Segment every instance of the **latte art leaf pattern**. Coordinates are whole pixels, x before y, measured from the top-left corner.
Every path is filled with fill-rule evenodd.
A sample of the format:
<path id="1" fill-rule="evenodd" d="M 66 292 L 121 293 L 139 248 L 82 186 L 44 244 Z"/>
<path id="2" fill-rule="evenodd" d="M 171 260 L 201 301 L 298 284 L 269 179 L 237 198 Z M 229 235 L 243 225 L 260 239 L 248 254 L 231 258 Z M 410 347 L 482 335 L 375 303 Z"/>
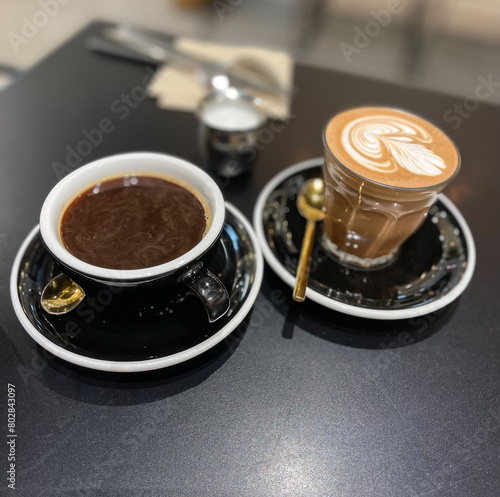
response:
<path id="1" fill-rule="evenodd" d="M 414 174 L 430 176 L 437 176 L 447 167 L 442 158 L 426 145 L 433 143 L 432 136 L 423 128 L 412 122 L 401 118 L 379 115 L 373 115 L 356 119 L 348 123 L 342 131 L 342 143 L 347 153 L 360 165 L 374 171 L 387 173 L 396 172 L 398 168 L 402 168 Z"/>

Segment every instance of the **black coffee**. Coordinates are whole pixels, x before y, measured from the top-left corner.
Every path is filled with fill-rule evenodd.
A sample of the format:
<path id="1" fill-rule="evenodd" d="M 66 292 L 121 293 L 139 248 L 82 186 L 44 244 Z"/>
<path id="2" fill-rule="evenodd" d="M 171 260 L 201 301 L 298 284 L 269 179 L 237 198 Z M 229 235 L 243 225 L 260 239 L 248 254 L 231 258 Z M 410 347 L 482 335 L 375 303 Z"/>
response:
<path id="1" fill-rule="evenodd" d="M 130 175 L 103 181 L 92 186 L 76 197 L 63 213 L 60 225 L 60 233 L 63 243 L 69 252 L 83 261 L 96 266 L 113 269 L 136 269 L 150 267 L 168 262 L 184 254 L 200 242 L 207 229 L 207 214 L 205 208 L 195 191 L 162 177 Z"/>

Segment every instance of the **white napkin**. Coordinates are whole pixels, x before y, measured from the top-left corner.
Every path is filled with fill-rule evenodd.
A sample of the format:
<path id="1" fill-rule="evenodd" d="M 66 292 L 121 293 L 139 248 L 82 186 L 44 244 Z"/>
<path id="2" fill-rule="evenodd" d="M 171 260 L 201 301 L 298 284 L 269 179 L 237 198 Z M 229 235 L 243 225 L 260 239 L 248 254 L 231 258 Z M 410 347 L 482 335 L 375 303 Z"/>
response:
<path id="1" fill-rule="evenodd" d="M 183 53 L 206 59 L 208 61 L 224 64 L 240 58 L 254 60 L 265 67 L 284 88 L 291 88 L 293 81 L 293 61 L 286 53 L 266 49 L 251 47 L 231 47 L 223 45 L 202 42 L 190 39 L 180 38 L 174 42 L 174 48 Z M 157 99 L 158 106 L 165 109 L 190 112 L 195 111 L 200 101 L 209 91 L 200 79 L 196 69 L 186 65 L 173 62 L 160 67 L 148 88 L 148 94 L 152 97 Z M 285 95 L 279 95 L 247 87 L 244 89 L 261 98 L 268 115 L 285 120 L 290 114 L 290 98 Z"/>

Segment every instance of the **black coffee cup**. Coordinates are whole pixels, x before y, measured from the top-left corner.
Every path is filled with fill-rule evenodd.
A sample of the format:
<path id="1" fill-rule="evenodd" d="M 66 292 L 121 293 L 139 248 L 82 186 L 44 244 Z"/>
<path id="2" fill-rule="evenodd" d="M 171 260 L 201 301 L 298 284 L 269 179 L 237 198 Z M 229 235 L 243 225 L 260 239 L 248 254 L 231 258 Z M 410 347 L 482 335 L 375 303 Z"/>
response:
<path id="1" fill-rule="evenodd" d="M 105 291 L 117 296 L 110 304 L 110 310 L 120 301 L 122 311 L 135 312 L 135 308 L 148 300 L 169 302 L 193 294 L 200 300 L 207 312 L 209 321 L 213 322 L 222 317 L 229 308 L 229 295 L 223 283 L 208 268 L 214 246 L 220 238 L 225 219 L 225 206 L 221 191 L 211 177 L 194 165 L 175 157 L 158 153 L 136 152 L 107 157 L 83 166 L 67 176 L 54 187 L 45 200 L 40 214 L 40 231 L 44 243 L 63 273 L 81 286 L 89 299 L 98 299 Z M 174 260 L 153 267 L 125 270 L 99 267 L 80 260 L 67 250 L 60 237 L 60 223 L 63 212 L 76 196 L 87 188 L 107 178 L 131 174 L 153 174 L 176 180 L 187 185 L 199 193 L 207 210 L 208 228 L 202 240 L 190 250 Z"/>

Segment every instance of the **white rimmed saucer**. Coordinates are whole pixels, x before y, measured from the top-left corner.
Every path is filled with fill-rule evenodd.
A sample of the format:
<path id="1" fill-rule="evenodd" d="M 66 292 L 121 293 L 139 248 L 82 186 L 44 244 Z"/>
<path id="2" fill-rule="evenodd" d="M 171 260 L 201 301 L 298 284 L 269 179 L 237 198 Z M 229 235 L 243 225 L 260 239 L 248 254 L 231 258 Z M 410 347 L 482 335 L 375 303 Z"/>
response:
<path id="1" fill-rule="evenodd" d="M 341 265 L 321 247 L 321 229 L 317 230 L 315 249 L 306 297 L 329 309 L 359 317 L 384 320 L 408 319 L 434 312 L 446 306 L 460 296 L 470 282 L 475 268 L 476 254 L 474 242 L 470 229 L 459 211 L 447 197 L 441 194 L 422 227 L 404 244 L 394 262 L 384 268 L 371 270 L 355 269 Z M 254 210 L 253 222 L 265 259 L 275 273 L 290 287 L 294 287 L 298 255 L 305 225 L 296 208 L 296 196 L 302 183 L 309 178 L 321 176 L 322 157 L 301 162 L 286 169 L 270 180 L 258 197 Z"/>
<path id="2" fill-rule="evenodd" d="M 46 315 L 39 306 L 39 294 L 45 283 L 52 277 L 53 259 L 42 244 L 38 226 L 33 229 L 22 244 L 17 254 L 12 268 L 10 286 L 12 303 L 17 316 L 24 329 L 39 345 L 54 355 L 71 363 L 91 369 L 115 372 L 136 372 L 160 369 L 187 361 L 214 347 L 234 331 L 250 311 L 257 297 L 262 281 L 264 261 L 257 239 L 252 227 L 240 211 L 230 204 L 226 204 L 227 216 L 216 257 L 222 259 L 213 262 L 222 268 L 232 268 L 221 279 L 226 280 L 231 298 L 231 308 L 229 313 L 216 322 L 209 324 L 202 312 L 197 313 L 195 303 L 186 302 L 170 304 L 169 310 L 159 309 L 141 311 L 135 319 L 125 316 L 116 328 L 130 327 L 120 336 L 113 336 L 113 323 L 109 323 L 109 313 L 94 313 L 94 319 L 88 324 L 89 308 L 79 314 L 78 309 L 62 317 Z M 106 333 L 110 330 L 110 349 L 103 351 L 85 341 L 85 333 L 99 326 L 99 332 Z M 118 347 L 129 341 L 132 347 L 139 339 L 145 348 L 137 351 L 138 359 L 134 360 L 135 351 L 131 348 L 118 352 L 112 349 L 114 342 Z M 79 335 L 68 332 L 68 322 L 83 331 Z M 165 342 L 161 336 L 163 331 L 172 333 L 172 342 Z M 154 350 L 155 343 L 161 344 L 161 352 Z M 190 316 L 184 319 L 186 308 Z M 181 328 L 186 323 L 186 330 Z"/>

